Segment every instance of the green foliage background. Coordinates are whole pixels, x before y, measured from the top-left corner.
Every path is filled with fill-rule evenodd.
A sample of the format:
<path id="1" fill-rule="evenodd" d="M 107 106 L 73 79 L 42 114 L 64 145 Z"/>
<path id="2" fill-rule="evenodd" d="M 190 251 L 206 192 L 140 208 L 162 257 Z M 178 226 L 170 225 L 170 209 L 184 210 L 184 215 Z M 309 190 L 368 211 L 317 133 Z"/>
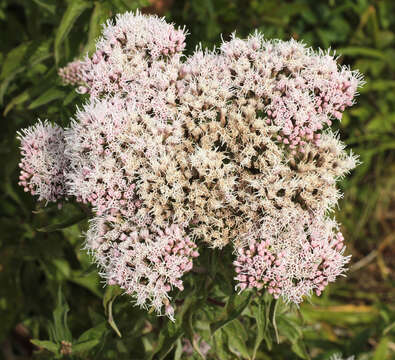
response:
<path id="1" fill-rule="evenodd" d="M 356 105 L 346 112 L 339 127 L 342 139 L 359 155 L 362 163 L 341 185 L 345 194 L 336 215 L 342 224 L 352 262 L 348 276 L 329 286 L 321 298 L 314 297 L 297 309 L 272 300 L 268 295 L 258 298 L 252 294 L 233 296 L 230 250 L 202 252 L 196 273 L 186 277 L 186 290 L 177 297 L 177 321 L 173 323 L 133 307 L 126 296 L 120 296 L 117 287 L 104 288 L 86 253 L 82 249 L 87 210 L 72 203 L 58 211 L 55 205 L 37 204 L 17 186 L 19 150 L 15 131 L 34 123 L 38 117 L 66 125 L 81 100 L 71 88 L 63 87 L 57 75 L 57 68 L 93 49 L 102 22 L 114 13 L 148 7 L 147 0 L 0 0 L 0 308 L 0 359 L 45 359 L 62 358 L 89 359 L 201 359 L 205 355 L 198 352 L 203 340 L 212 346 L 206 359 L 327 359 L 337 351 L 357 359 L 389 360 L 395 357 L 394 257 L 395 244 L 395 2 L 391 0 L 218 0 L 155 1 L 146 11 L 163 11 L 167 19 L 189 28 L 188 53 L 199 43 L 210 48 L 219 43 L 221 34 L 226 40 L 234 30 L 242 37 L 258 27 L 268 38 L 299 39 L 312 46 L 335 49 L 341 56 L 339 61 L 365 73 L 366 83 Z M 195 350 L 182 352 L 189 338 Z"/>

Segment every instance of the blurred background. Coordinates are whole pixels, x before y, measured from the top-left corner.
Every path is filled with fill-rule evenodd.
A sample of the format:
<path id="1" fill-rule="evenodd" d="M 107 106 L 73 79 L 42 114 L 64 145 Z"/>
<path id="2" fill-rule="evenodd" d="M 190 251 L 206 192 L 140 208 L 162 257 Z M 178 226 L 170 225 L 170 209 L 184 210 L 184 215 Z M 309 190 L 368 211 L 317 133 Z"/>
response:
<path id="1" fill-rule="evenodd" d="M 125 297 L 116 298 L 116 290 L 104 289 L 95 269 L 82 249 L 83 243 L 82 231 L 86 229 L 85 210 L 74 204 L 68 204 L 60 211 L 53 205 L 38 204 L 17 185 L 19 153 L 16 132 L 42 118 L 67 126 L 77 105 L 84 102 L 71 88 L 63 87 L 57 75 L 57 68 L 93 50 L 103 22 L 114 14 L 139 8 L 146 13 L 155 13 L 178 25 L 188 27 L 187 53 L 192 53 L 199 43 L 204 47 L 213 48 L 234 31 L 242 38 L 257 28 L 268 38 L 297 39 L 314 48 L 330 48 L 340 55 L 339 63 L 348 65 L 364 74 L 366 82 L 355 105 L 344 113 L 341 123 L 335 122 L 343 140 L 360 158 L 362 164 L 339 184 L 345 194 L 336 212 L 346 240 L 348 254 L 352 254 L 351 266 L 346 277 L 329 286 L 321 298 L 314 297 L 293 312 L 295 319 L 282 326 L 279 345 L 267 346 L 257 352 L 257 359 L 327 359 L 339 351 L 346 357 L 354 355 L 356 359 L 390 360 L 395 358 L 395 288 L 395 0 L 102 0 L 0 0 L 0 294 L 0 359 L 18 359 L 75 357 L 85 359 L 141 359 L 159 342 L 167 346 L 160 334 L 166 323 L 133 307 Z M 249 358 L 242 344 L 231 346 L 216 338 L 207 359 L 228 359 Z M 177 333 L 174 350 L 160 358 L 173 359 L 199 359 L 190 343 Z M 249 344 L 249 333 L 258 331 L 243 321 L 248 334 L 239 341 Z M 205 338 L 197 323 L 193 336 Z M 31 338 L 54 341 L 32 345 Z M 78 342 L 71 353 L 71 343 Z M 167 332 L 174 337 L 170 327 Z"/>

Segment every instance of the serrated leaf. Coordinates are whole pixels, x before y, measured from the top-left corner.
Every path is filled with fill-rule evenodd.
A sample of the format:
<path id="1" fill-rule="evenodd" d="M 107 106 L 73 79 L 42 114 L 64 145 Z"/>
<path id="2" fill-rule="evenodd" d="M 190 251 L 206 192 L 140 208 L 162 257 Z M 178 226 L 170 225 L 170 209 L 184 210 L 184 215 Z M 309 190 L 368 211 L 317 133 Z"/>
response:
<path id="1" fill-rule="evenodd" d="M 55 354 L 58 354 L 59 349 L 59 345 L 51 341 L 42 340 L 30 339 L 31 343 L 32 343 L 38 347 L 43 348 Z"/>
<path id="2" fill-rule="evenodd" d="M 2 70 L 0 75 L 0 79 L 4 79 L 16 71 L 17 69 L 22 67 L 24 58 L 25 58 L 29 48 L 32 46 L 33 42 L 26 42 L 11 50 L 7 55 L 2 66 Z"/>
<path id="3" fill-rule="evenodd" d="M 241 294 L 234 294 L 230 296 L 228 301 L 226 304 L 224 311 L 220 317 L 220 318 L 210 325 L 210 329 L 213 334 L 219 329 L 234 319 L 236 319 L 249 304 L 251 300 L 252 296 L 252 292 L 245 292 Z"/>
<path id="4" fill-rule="evenodd" d="M 289 318 L 284 314 L 282 314 L 277 316 L 277 320 L 276 318 L 279 333 L 290 341 L 292 345 L 292 351 L 300 357 L 304 359 L 310 359 L 303 341 L 301 336 L 303 335 L 302 330 L 299 325 L 294 321 Z"/>
<path id="5" fill-rule="evenodd" d="M 67 8 L 63 16 L 55 37 L 55 60 L 58 65 L 60 58 L 60 49 L 63 42 L 71 30 L 74 24 L 81 14 L 87 9 L 91 7 L 93 3 L 88 1 L 82 0 L 73 0 L 68 2 Z"/>

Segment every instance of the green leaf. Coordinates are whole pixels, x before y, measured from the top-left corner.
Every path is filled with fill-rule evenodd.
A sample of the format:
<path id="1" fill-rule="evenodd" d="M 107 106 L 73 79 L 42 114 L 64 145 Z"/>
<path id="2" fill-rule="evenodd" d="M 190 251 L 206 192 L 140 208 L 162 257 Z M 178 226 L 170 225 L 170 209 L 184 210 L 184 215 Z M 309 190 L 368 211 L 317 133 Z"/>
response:
<path id="1" fill-rule="evenodd" d="M 67 319 L 67 315 L 70 309 L 62 293 L 61 287 L 59 286 L 57 298 L 57 305 L 53 313 L 53 322 L 54 340 L 60 343 L 62 341 L 67 341 L 72 342 L 72 336 L 70 331 L 68 327 Z"/>
<path id="2" fill-rule="evenodd" d="M 395 328 L 395 321 L 393 322 L 384 329 L 383 332 L 384 335 L 388 334 L 389 332 Z"/>
<path id="3" fill-rule="evenodd" d="M 281 315 L 277 317 L 278 329 L 280 334 L 284 336 L 293 343 L 297 341 L 302 335 L 302 334 L 301 330 L 297 324 L 285 316 Z"/>
<path id="4" fill-rule="evenodd" d="M 29 50 L 33 43 L 29 41 L 21 44 L 17 47 L 11 50 L 7 55 L 3 64 L 2 69 L 0 76 L 0 79 L 4 79 L 13 73 L 19 68 L 23 65 L 24 60 Z"/>
<path id="5" fill-rule="evenodd" d="M 225 347 L 227 343 L 227 337 L 225 333 L 224 333 L 221 328 L 220 330 L 214 333 L 213 337 L 215 349 L 215 353 L 219 360 L 226 360 L 230 359 Z"/>
<path id="6" fill-rule="evenodd" d="M 210 329 L 213 334 L 219 329 L 234 319 L 236 319 L 250 303 L 252 296 L 252 292 L 244 292 L 240 294 L 234 294 L 230 297 L 220 318 L 210 325 Z"/>
<path id="7" fill-rule="evenodd" d="M 177 342 L 176 348 L 174 356 L 174 360 L 181 360 L 183 352 L 183 347 L 182 343 L 180 339 L 178 339 Z"/>
<path id="8" fill-rule="evenodd" d="M 56 0 L 33 0 L 37 5 L 45 9 L 53 15 L 55 14 L 56 8 Z"/>
<path id="9" fill-rule="evenodd" d="M 170 353 L 178 341 L 184 333 L 183 329 L 181 327 L 169 320 L 167 320 L 167 325 L 165 329 L 160 332 L 159 336 L 159 340 L 157 346 L 151 354 L 150 359 L 164 360 L 166 356 Z"/>
<path id="10" fill-rule="evenodd" d="M 3 102 L 3 99 L 9 85 L 17 75 L 25 71 L 26 67 L 31 67 L 42 62 L 51 56 L 50 47 L 52 43 L 52 39 L 44 41 L 29 41 L 20 45 L 9 52 L 3 64 L 0 76 L 0 80 L 2 80 L 0 87 L 0 106 Z"/>
<path id="11" fill-rule="evenodd" d="M 190 301 L 190 305 L 184 316 L 183 321 L 183 328 L 184 328 L 193 347 L 197 354 L 203 359 L 205 359 L 205 357 L 201 352 L 199 345 L 198 340 L 195 336 L 195 332 L 193 324 L 194 324 L 194 315 L 196 314 L 198 307 L 199 309 L 199 303 L 197 298 L 195 296 L 190 295 L 186 300 L 191 299 Z M 178 316 L 177 319 L 178 321 Z"/>
<path id="12" fill-rule="evenodd" d="M 364 93 L 372 91 L 385 91 L 389 90 L 390 91 L 395 88 L 395 80 L 379 80 L 375 81 L 368 81 L 366 85 L 361 88 L 360 93 Z"/>
<path id="13" fill-rule="evenodd" d="M 5 116 L 11 111 L 13 107 L 26 101 L 29 100 L 30 96 L 28 89 L 17 96 L 13 98 L 10 102 L 8 102 L 3 114 Z"/>
<path id="14" fill-rule="evenodd" d="M 122 336 L 113 318 L 112 307 L 112 305 L 117 296 L 121 294 L 122 290 L 117 286 L 108 286 L 104 296 L 103 299 L 103 304 L 105 311 L 106 314 L 108 318 L 108 322 L 109 324 L 120 338 L 122 337 Z"/>
<path id="15" fill-rule="evenodd" d="M 59 350 L 59 345 L 51 341 L 41 340 L 32 339 L 31 342 L 32 343 L 38 347 L 43 348 L 55 354 L 58 354 Z"/>
<path id="16" fill-rule="evenodd" d="M 248 336 L 242 324 L 236 319 L 223 326 L 223 330 L 228 336 L 228 346 L 231 352 L 232 352 L 239 357 L 250 359 L 250 355 L 246 343 Z"/>
<path id="17" fill-rule="evenodd" d="M 73 0 L 68 2 L 68 6 L 63 16 L 55 37 L 55 60 L 58 65 L 60 58 L 60 49 L 62 44 L 64 40 L 67 36 L 72 28 L 74 24 L 81 14 L 88 8 L 92 7 L 92 2 L 87 1 L 83 0 Z"/>
<path id="18" fill-rule="evenodd" d="M 94 52 L 95 48 L 96 41 L 101 34 L 102 26 L 110 16 L 111 10 L 108 4 L 106 3 L 95 1 L 94 9 L 91 16 L 89 28 L 88 39 L 87 43 L 84 49 L 83 54 L 88 53 Z"/>
<path id="19" fill-rule="evenodd" d="M 31 103 L 28 108 L 29 109 L 31 110 L 43 105 L 44 105 L 52 101 L 57 99 L 62 98 L 65 96 L 65 91 L 59 89 L 53 88 L 51 88 L 46 91 Z"/>
<path id="20" fill-rule="evenodd" d="M 270 309 L 273 298 L 270 294 L 266 293 L 259 299 L 258 306 L 252 307 L 253 313 L 255 315 L 255 319 L 257 324 L 257 332 L 254 347 L 252 359 L 255 359 L 257 352 L 262 341 L 265 340 L 267 348 L 270 350 L 272 347 L 272 340 L 269 332 L 270 316 Z"/>
<path id="21" fill-rule="evenodd" d="M 291 342 L 292 346 L 292 350 L 301 358 L 306 359 L 310 358 L 308 354 L 302 338 L 303 335 L 302 330 L 299 325 L 294 321 L 289 318 L 286 314 L 282 314 L 277 316 L 277 320 L 278 330 L 281 335 L 285 337 Z"/>
<path id="22" fill-rule="evenodd" d="M 168 319 L 166 320 L 167 326 L 165 330 L 160 333 L 158 344 L 154 349 L 150 356 L 151 359 L 163 359 L 167 356 L 177 343 L 180 338 L 184 335 L 185 329 L 190 337 L 190 340 L 195 349 L 198 348 L 192 326 L 192 318 L 194 310 L 196 310 L 197 300 L 193 293 L 184 299 L 183 305 L 177 312 L 177 317 L 174 323 Z M 199 349 L 198 353 L 200 353 Z"/>
<path id="23" fill-rule="evenodd" d="M 117 11 L 117 12 L 121 13 L 127 11 L 131 11 L 135 10 L 139 8 L 145 7 L 149 5 L 149 1 L 145 0 L 137 0 L 133 1 L 123 0 L 110 0 L 110 1 Z"/>
<path id="24" fill-rule="evenodd" d="M 85 213 L 81 213 L 73 216 L 63 222 L 59 223 L 52 224 L 37 229 L 37 231 L 42 232 L 52 232 L 60 230 L 71 226 L 78 223 L 83 220 L 86 219 L 87 215 Z"/>
<path id="25" fill-rule="evenodd" d="M 108 330 L 107 331 L 106 323 L 107 322 L 103 321 L 97 325 L 96 326 L 91 328 L 86 331 L 78 338 L 78 342 L 85 342 L 89 340 L 100 339 L 101 339 Z"/>
<path id="26" fill-rule="evenodd" d="M 72 346 L 72 350 L 73 354 L 77 354 L 82 352 L 86 352 L 90 350 L 96 346 L 100 343 L 100 339 L 93 339 L 91 340 L 83 341 L 75 343 Z"/>
<path id="27" fill-rule="evenodd" d="M 63 102 L 63 105 L 66 106 L 72 102 L 72 101 L 78 97 L 78 92 L 77 94 L 75 90 L 71 90 L 73 91 L 70 91 L 68 95 L 65 98 Z"/>
<path id="28" fill-rule="evenodd" d="M 94 264 L 92 264 L 95 271 L 93 271 L 87 274 L 86 273 L 79 270 L 73 271 L 72 272 L 71 276 L 68 280 L 83 287 L 87 289 L 100 298 L 102 298 L 103 294 L 103 290 L 101 285 L 97 271 L 97 266 Z"/>
<path id="29" fill-rule="evenodd" d="M 293 352 L 301 358 L 304 359 L 309 360 L 310 358 L 304 343 L 302 340 L 298 340 L 298 341 L 292 344 L 291 348 Z"/>
<path id="30" fill-rule="evenodd" d="M 385 337 L 383 338 L 382 338 L 376 349 L 372 360 L 386 360 L 387 358 L 388 351 L 389 345 L 389 338 Z"/>
<path id="31" fill-rule="evenodd" d="M 4 61 L 0 75 L 0 79 L 5 79 L 23 66 L 28 65 L 32 66 L 46 59 L 50 56 L 50 47 L 52 43 L 52 39 L 44 40 L 30 41 L 23 43 L 10 51 Z"/>
<path id="32" fill-rule="evenodd" d="M 386 61 L 390 61 L 390 59 L 387 55 L 387 54 L 382 51 L 373 48 L 363 47 L 349 47 L 345 48 L 338 48 L 337 53 L 341 55 L 356 56 L 363 56 L 375 58 L 380 59 Z"/>

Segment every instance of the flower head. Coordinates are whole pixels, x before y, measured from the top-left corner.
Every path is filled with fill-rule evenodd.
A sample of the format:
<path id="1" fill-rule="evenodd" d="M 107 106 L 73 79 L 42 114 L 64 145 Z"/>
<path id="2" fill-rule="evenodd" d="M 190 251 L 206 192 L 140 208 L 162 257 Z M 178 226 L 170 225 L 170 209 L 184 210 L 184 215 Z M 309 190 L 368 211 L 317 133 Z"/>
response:
<path id="1" fill-rule="evenodd" d="M 340 119 L 343 111 L 353 104 L 357 89 L 363 82 L 359 73 L 337 65 L 336 60 L 329 52 L 315 51 L 296 41 L 268 41 L 258 32 L 244 40 L 234 36 L 217 51 L 196 50 L 192 56 L 183 58 L 185 32 L 154 16 L 146 16 L 136 12 L 116 16 L 115 21 L 108 21 L 92 56 L 72 63 L 59 72 L 65 81 L 80 86 L 78 92 L 89 93 L 90 99 L 76 114 L 69 128 L 64 130 L 46 123 L 27 129 L 20 137 L 22 142 L 21 185 L 41 198 L 53 201 L 66 194 L 92 206 L 94 215 L 87 233 L 86 247 L 99 265 L 108 284 L 118 284 L 143 307 L 153 306 L 156 311 L 172 318 L 175 311 L 169 295 L 173 289 L 183 290 L 182 276 L 192 269 L 192 259 L 198 255 L 196 244 L 200 242 L 219 248 L 232 244 L 236 253 L 235 267 L 238 290 L 264 287 L 275 296 L 296 303 L 313 292 L 319 295 L 327 284 L 343 273 L 348 257 L 344 255 L 343 237 L 336 222 L 328 215 L 342 195 L 335 183 L 358 164 L 357 157 L 345 151 L 345 146 L 331 129 L 332 120 Z"/>
<path id="2" fill-rule="evenodd" d="M 39 200 L 54 202 L 67 196 L 67 192 L 64 175 L 69 163 L 64 154 L 65 145 L 64 132 L 62 128 L 56 125 L 52 125 L 47 121 L 43 122 L 39 121 L 34 125 L 18 133 L 18 138 L 21 143 L 21 150 L 22 158 L 19 164 L 21 171 L 19 179 L 19 185 L 24 187 L 24 192 L 29 192 L 33 195 L 37 195 Z"/>
<path id="3" fill-rule="evenodd" d="M 128 294 L 133 296 L 137 305 L 147 308 L 152 306 L 159 314 L 164 313 L 172 319 L 174 312 L 170 302 L 171 298 L 169 294 L 173 289 L 183 290 L 182 276 L 193 268 L 192 260 L 199 255 L 195 244 L 186 236 L 183 228 L 175 224 L 162 229 L 149 225 L 141 226 L 131 219 L 108 216 L 106 217 L 97 217 L 92 220 L 87 235 L 86 247 L 93 255 L 101 270 L 101 274 L 106 280 L 109 285 L 119 285 Z"/>
<path id="4" fill-rule="evenodd" d="M 260 289 L 265 288 L 276 298 L 282 296 L 287 302 L 299 303 L 307 296 L 314 292 L 319 296 L 330 281 L 332 282 L 343 273 L 345 264 L 349 261 L 349 257 L 343 255 L 344 251 L 343 236 L 339 231 L 336 223 L 332 220 L 311 215 L 304 211 L 300 211 L 291 218 L 284 219 L 263 218 L 259 227 L 249 234 L 245 246 L 237 249 L 237 258 L 234 264 L 238 283 L 237 288 L 241 291 L 248 288 Z"/>

